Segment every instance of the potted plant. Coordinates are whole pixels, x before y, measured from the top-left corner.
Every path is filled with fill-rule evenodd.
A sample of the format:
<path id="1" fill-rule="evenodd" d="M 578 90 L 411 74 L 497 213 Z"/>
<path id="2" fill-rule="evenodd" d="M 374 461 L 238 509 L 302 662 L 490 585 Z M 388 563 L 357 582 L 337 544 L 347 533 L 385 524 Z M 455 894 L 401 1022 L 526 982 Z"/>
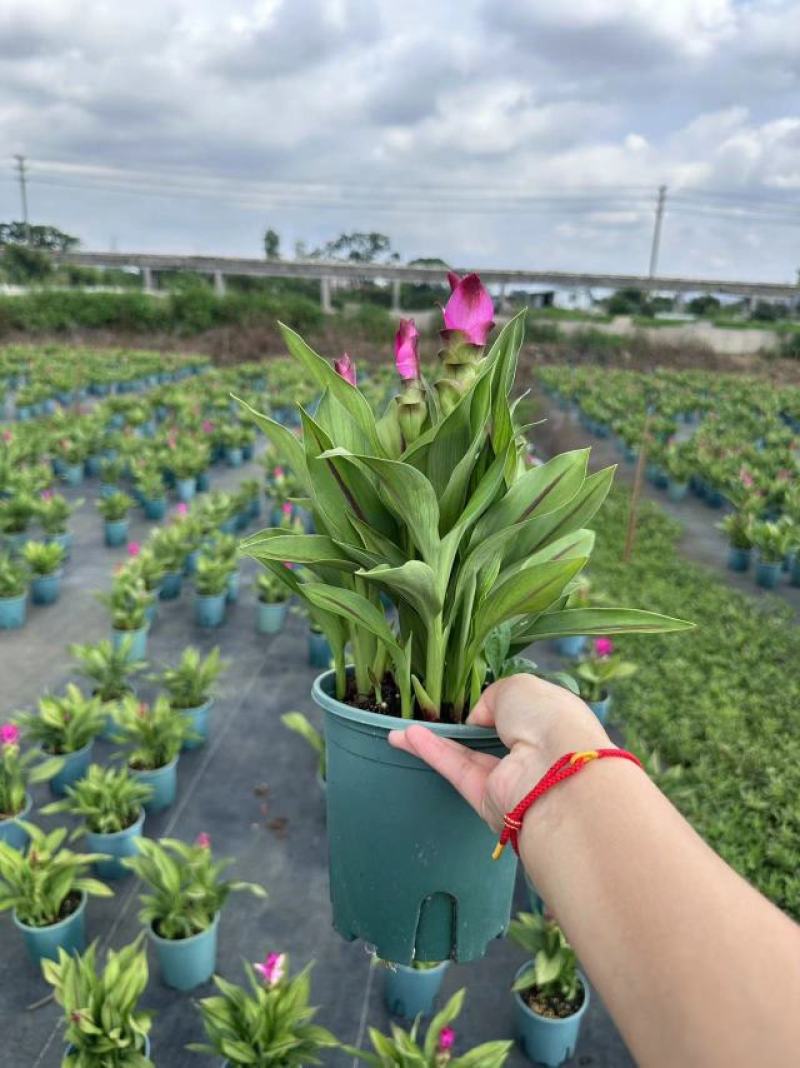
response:
<path id="1" fill-rule="evenodd" d="M 63 548 L 65 561 L 69 559 L 73 540 L 72 534 L 68 530 L 68 524 L 71 514 L 83 504 L 83 498 L 70 503 L 62 495 L 53 493 L 49 490 L 42 493 L 37 509 L 37 515 L 38 521 L 45 535 L 45 541 L 57 543 Z"/>
<path id="2" fill-rule="evenodd" d="M 107 949 L 105 970 L 99 974 L 97 967 L 97 943 L 93 942 L 83 954 L 72 955 L 60 950 L 56 960 L 43 960 L 42 969 L 45 980 L 53 987 L 55 1000 L 64 1010 L 65 1040 L 69 1047 L 61 1065 L 67 1068 L 155 1068 L 149 1058 L 151 1017 L 149 1013 L 137 1011 L 138 1003 L 145 991 L 148 980 L 147 958 L 140 935 L 134 942 L 117 950 Z"/>
<path id="3" fill-rule="evenodd" d="M 106 458 L 101 462 L 100 471 L 101 482 L 100 487 L 100 497 L 106 497 L 118 492 L 127 468 L 127 461 L 115 455 Z"/>
<path id="4" fill-rule="evenodd" d="M 23 821 L 21 826 L 30 840 L 28 852 L 24 854 L 0 840 L 0 911 L 11 908 L 15 925 L 21 931 L 27 950 L 35 964 L 44 958 L 55 959 L 60 947 L 69 953 L 85 949 L 85 911 L 87 895 L 113 896 L 109 887 L 86 874 L 91 864 L 100 857 L 92 854 L 78 854 L 61 847 L 67 832 L 63 827 L 46 834 L 33 824 Z"/>
<path id="5" fill-rule="evenodd" d="M 147 813 L 156 813 L 168 807 L 174 802 L 177 791 L 177 765 L 182 745 L 193 733 L 189 718 L 171 708 L 166 697 L 159 697 L 151 705 L 138 701 L 132 694 L 122 698 L 113 710 L 114 725 L 113 740 L 129 749 L 127 757 L 128 767 L 138 781 L 152 788 L 151 797 L 143 804 Z"/>
<path id="6" fill-rule="evenodd" d="M 754 521 L 751 528 L 751 539 L 758 552 L 758 559 L 756 571 L 756 584 L 763 588 L 772 590 L 779 584 L 783 562 L 791 543 L 792 537 L 791 523 L 781 519 L 776 521 L 762 520 Z"/>
<path id="7" fill-rule="evenodd" d="M 728 538 L 729 546 L 727 565 L 730 570 L 738 572 L 743 572 L 749 569 L 753 546 L 752 537 L 752 527 L 754 519 L 751 509 L 741 508 L 724 517 L 719 526 Z"/>
<path id="8" fill-rule="evenodd" d="M 340 375 L 288 328 L 282 328 L 289 349 L 323 391 L 315 417 L 302 410 L 302 440 L 268 417 L 252 414 L 304 484 L 317 534 L 269 529 L 244 541 L 240 551 L 256 558 L 313 608 L 330 644 L 335 669 L 317 679 L 312 693 L 324 711 L 328 746 L 328 836 L 334 926 L 346 938 L 363 937 L 383 959 L 410 965 L 412 960 L 477 959 L 508 924 L 515 873 L 513 853 L 492 863 L 493 837 L 487 826 L 447 783 L 412 756 L 387 746 L 388 733 L 421 718 L 436 732 L 491 755 L 505 752 L 495 733 L 465 723 L 471 706 L 489 680 L 483 650 L 492 632 L 507 620 L 513 624 L 512 655 L 535 641 L 572 635 L 684 629 L 686 623 L 628 609 L 567 609 L 566 601 L 591 553 L 594 535 L 585 528 L 610 489 L 613 468 L 587 475 L 588 450 L 576 450 L 531 468 L 524 461 L 525 443 L 510 398 L 517 356 L 523 337 L 522 316 L 510 321 L 489 351 L 484 347 L 492 322 L 491 301 L 476 275 L 457 280 L 446 308 L 440 371 L 432 386 L 422 379 L 414 323 L 401 323 L 395 344 L 402 389 L 378 420 L 358 387 L 352 362 L 339 361 Z M 386 621 L 379 592 L 388 592 L 398 609 L 395 621 Z M 300 576 L 283 566 L 287 561 L 304 566 Z M 348 671 L 344 651 L 349 642 L 354 665 Z M 374 796 L 391 797 L 390 804 L 375 806 Z"/>
<path id="9" fill-rule="evenodd" d="M 28 576 L 25 567 L 5 552 L 0 552 L 0 629 L 16 629 L 23 626 L 26 618 Z"/>
<path id="10" fill-rule="evenodd" d="M 434 962 L 414 961 L 410 966 L 381 962 L 385 965 L 384 990 L 384 1001 L 388 1012 L 392 1015 L 413 1020 L 420 1016 L 431 1015 L 450 961 Z"/>
<path id="11" fill-rule="evenodd" d="M 84 464 L 86 456 L 86 444 L 77 433 L 70 437 L 64 438 L 56 442 L 54 446 L 54 454 L 61 460 L 61 477 L 69 486 L 77 486 L 83 482 L 84 472 Z"/>
<path id="12" fill-rule="evenodd" d="M 100 599 L 110 609 L 112 629 L 112 643 L 116 648 L 125 644 L 133 660 L 143 660 L 146 654 L 148 630 L 147 611 L 154 597 L 146 589 L 144 582 L 139 576 L 127 570 L 123 570 L 114 576 L 110 593 L 100 595 Z"/>
<path id="13" fill-rule="evenodd" d="M 150 600 L 145 610 L 145 620 L 150 627 L 156 619 L 157 599 L 164 573 L 162 560 L 150 546 L 141 547 L 137 542 L 129 543 L 128 550 L 131 558 L 125 567 L 128 573 L 138 577 L 142 580 L 145 589 L 150 596 Z"/>
<path id="14" fill-rule="evenodd" d="M 611 700 L 610 686 L 612 682 L 630 677 L 637 671 L 635 663 L 623 660 L 614 653 L 614 642 L 608 637 L 599 637 L 594 640 L 592 653 L 580 662 L 576 670 L 581 697 L 590 707 L 601 723 L 605 724 L 608 716 Z"/>
<path id="15" fill-rule="evenodd" d="M 186 553 L 183 534 L 179 526 L 168 526 L 157 530 L 151 535 L 150 542 L 153 554 L 159 563 L 162 574 L 158 595 L 160 600 L 166 601 L 177 599 L 180 595 L 182 589 L 183 569 Z"/>
<path id="16" fill-rule="evenodd" d="M 227 1068 L 247 1065 L 256 1068 L 301 1068 L 305 1065 L 319 1063 L 317 1055 L 327 1048 L 337 1047 L 339 1043 L 329 1031 L 312 1022 L 316 1010 L 308 1004 L 310 993 L 310 965 L 293 978 L 287 978 L 288 960 L 284 953 L 268 953 L 263 962 L 245 966 L 249 990 L 215 976 L 214 982 L 219 994 L 199 1000 L 198 1006 L 207 1038 L 207 1043 L 193 1043 L 188 1047 L 191 1051 L 222 1057 Z"/>
<path id="17" fill-rule="evenodd" d="M 21 822 L 27 817 L 32 807 L 32 799 L 28 789 L 29 784 L 46 781 L 59 771 L 63 762 L 57 757 L 42 759 L 41 750 L 29 749 L 23 754 L 20 747 L 20 728 L 14 723 L 0 724 L 0 840 L 21 851 L 27 845 L 27 835 Z"/>
<path id="18" fill-rule="evenodd" d="M 176 491 L 180 501 L 189 502 L 195 495 L 197 486 L 197 477 L 207 466 L 209 457 L 208 446 L 184 436 L 171 447 L 168 458 L 169 467 L 174 474 Z"/>
<path id="19" fill-rule="evenodd" d="M 62 566 L 64 558 L 64 551 L 61 545 L 56 542 L 47 543 L 31 541 L 26 543 L 23 552 L 23 557 L 31 575 L 31 599 L 34 604 L 49 605 L 58 600 L 62 575 Z"/>
<path id="20" fill-rule="evenodd" d="M 97 502 L 98 509 L 104 520 L 104 536 L 106 547 L 118 547 L 127 543 L 129 525 L 128 514 L 134 503 L 129 495 L 119 490 L 100 498 Z"/>
<path id="21" fill-rule="evenodd" d="M 93 682 L 93 695 L 99 698 L 106 711 L 106 722 L 101 736 L 107 739 L 112 735 L 113 722 L 112 710 L 115 703 L 125 695 L 133 692 L 131 681 L 133 676 L 145 668 L 147 662 L 131 657 L 132 638 L 126 635 L 117 647 L 107 638 L 93 644 L 72 644 L 69 651 L 74 660 L 78 661 L 80 674 Z"/>
<path id="22" fill-rule="evenodd" d="M 8 497 L 0 498 L 0 531 L 3 535 L 6 549 L 12 553 L 18 552 L 27 539 L 28 528 L 36 513 L 37 507 L 36 500 L 29 491 L 17 491 Z"/>
<path id="23" fill-rule="evenodd" d="M 326 785 L 326 748 L 324 735 L 314 727 L 303 713 L 296 711 L 290 711 L 281 716 L 282 724 L 303 738 L 317 755 L 317 779 L 321 789 L 325 793 Z"/>
<path id="24" fill-rule="evenodd" d="M 201 553 L 198 559 L 196 572 L 194 577 L 195 589 L 194 614 L 196 623 L 200 626 L 209 628 L 221 625 L 224 620 L 227 590 L 231 571 L 229 560 Z"/>
<path id="25" fill-rule="evenodd" d="M 664 466 L 667 476 L 667 495 L 671 501 L 678 502 L 684 499 L 688 491 L 689 478 L 692 473 L 693 465 L 691 457 L 691 443 L 685 442 L 681 443 L 673 442 L 666 449 L 664 455 Z"/>
<path id="26" fill-rule="evenodd" d="M 149 520 L 161 521 L 166 514 L 167 503 L 165 486 L 160 468 L 150 463 L 144 463 L 135 470 L 135 484 L 141 498 L 141 502 L 145 516 Z"/>
<path id="27" fill-rule="evenodd" d="M 583 1016 L 589 1004 L 589 984 L 578 968 L 574 952 L 556 923 L 538 914 L 521 913 L 509 926 L 509 937 L 524 949 L 532 958 L 518 970 L 512 987 L 520 1046 L 531 1061 L 554 1068 L 573 1056 Z"/>
<path id="28" fill-rule="evenodd" d="M 199 650 L 188 646 L 184 651 L 178 664 L 173 668 L 167 668 L 156 677 L 165 691 L 171 708 L 190 720 L 193 733 L 185 739 L 183 745 L 185 749 L 195 748 L 205 743 L 208 737 L 210 715 L 214 704 L 213 691 L 215 682 L 225 666 L 221 660 L 219 647 L 214 648 L 208 656 L 203 658 Z"/>
<path id="29" fill-rule="evenodd" d="M 64 796 L 67 787 L 83 776 L 89 765 L 95 738 L 104 728 L 106 714 L 99 699 L 95 697 L 87 698 L 74 683 L 69 683 L 61 697 L 49 695 L 39 698 L 38 711 L 18 713 L 17 720 L 27 741 L 39 745 L 45 754 L 62 758 L 63 764 L 57 774 L 50 778 L 50 789 L 55 796 Z"/>
<path id="30" fill-rule="evenodd" d="M 253 883 L 223 880 L 222 873 L 232 862 L 228 860 L 214 861 L 209 837 L 202 833 L 194 844 L 189 844 L 173 839 L 141 840 L 139 854 L 123 861 L 147 887 L 141 896 L 142 908 L 139 915 L 155 947 L 163 979 L 168 986 L 180 990 L 190 990 L 209 979 L 215 969 L 218 925 L 221 911 L 231 891 L 247 891 L 259 897 L 267 896 L 263 888 Z"/>
<path id="31" fill-rule="evenodd" d="M 257 599 L 256 629 L 260 634 L 274 634 L 282 630 L 285 623 L 291 591 L 279 578 L 270 571 L 265 571 L 258 574 L 256 581 Z"/>
<path id="32" fill-rule="evenodd" d="M 102 857 L 93 864 L 96 874 L 104 879 L 118 879 L 129 873 L 121 864 L 121 858 L 136 854 L 144 822 L 144 804 L 150 800 L 153 792 L 152 787 L 134 778 L 126 768 L 106 768 L 93 764 L 88 769 L 85 776 L 66 789 L 66 797 L 43 808 L 43 814 L 66 812 L 83 820 L 75 835 L 85 835 L 88 849 Z"/>
<path id="33" fill-rule="evenodd" d="M 423 1041 L 419 1035 L 420 1019 L 416 1020 L 408 1032 L 393 1024 L 389 1037 L 374 1028 L 369 1028 L 369 1036 L 375 1053 L 366 1052 L 350 1046 L 342 1046 L 346 1052 L 377 1068 L 406 1068 L 409 1064 L 419 1068 L 499 1068 L 505 1065 L 513 1045 L 512 1041 L 504 1040 L 486 1042 L 459 1056 L 455 1054 L 456 1033 L 451 1025 L 458 1016 L 463 1005 L 466 990 L 462 989 L 453 995 L 444 1007 L 430 1022 Z"/>

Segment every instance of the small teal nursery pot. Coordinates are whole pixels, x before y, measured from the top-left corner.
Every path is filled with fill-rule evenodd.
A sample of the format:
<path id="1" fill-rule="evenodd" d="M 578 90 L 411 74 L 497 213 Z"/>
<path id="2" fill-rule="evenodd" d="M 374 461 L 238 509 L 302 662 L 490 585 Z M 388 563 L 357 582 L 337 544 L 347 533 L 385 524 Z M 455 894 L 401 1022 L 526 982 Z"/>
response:
<path id="1" fill-rule="evenodd" d="M 109 483 L 101 482 L 99 488 L 99 495 L 104 498 L 111 496 L 120 489 L 119 485 L 115 483 Z"/>
<path id="2" fill-rule="evenodd" d="M 78 486 L 82 484 L 84 476 L 84 471 L 83 462 L 75 464 L 66 464 L 63 469 L 61 475 L 64 482 L 70 486 Z"/>
<path id="3" fill-rule="evenodd" d="M 197 484 L 197 479 L 193 476 L 188 478 L 176 479 L 176 490 L 178 497 L 181 501 L 188 502 L 192 500 L 195 495 Z"/>
<path id="4" fill-rule="evenodd" d="M 772 589 L 776 588 L 780 580 L 781 574 L 781 564 L 759 560 L 756 569 L 756 582 L 759 587 L 766 589 Z"/>
<path id="5" fill-rule="evenodd" d="M 608 716 L 611 705 L 611 695 L 607 693 L 601 700 L 592 702 L 587 702 L 590 708 L 599 720 L 601 724 L 605 725 L 607 721 Z"/>
<path id="6" fill-rule="evenodd" d="M 163 577 L 159 592 L 159 599 L 163 601 L 173 600 L 179 597 L 182 589 L 182 581 L 183 575 L 179 572 L 166 572 Z"/>
<path id="7" fill-rule="evenodd" d="M 94 739 L 80 749 L 71 753 L 58 755 L 65 761 L 59 772 L 49 780 L 50 788 L 54 796 L 61 797 L 65 795 L 67 787 L 73 785 L 76 781 L 84 776 L 91 762 Z"/>
<path id="8" fill-rule="evenodd" d="M 148 604 L 145 610 L 145 617 L 148 628 L 152 627 L 156 620 L 157 616 L 157 598 Z"/>
<path id="9" fill-rule="evenodd" d="M 736 572 L 744 572 L 749 569 L 752 555 L 751 550 L 733 547 L 730 546 L 727 561 L 727 566 L 729 570 Z"/>
<path id="10" fill-rule="evenodd" d="M 581 1024 L 590 1000 L 589 986 L 585 976 L 578 970 L 583 985 L 584 997 L 580 1008 L 572 1015 L 562 1019 L 540 1016 L 528 1007 L 519 993 L 514 993 L 514 999 L 517 1035 L 520 1046 L 530 1061 L 556 1068 L 574 1055 Z M 526 963 L 517 971 L 516 979 L 530 966 Z"/>
<path id="11" fill-rule="evenodd" d="M 266 603 L 260 601 L 257 606 L 256 628 L 259 633 L 266 634 L 274 634 L 279 632 L 283 629 L 287 613 L 288 602 L 272 603 Z"/>
<path id="12" fill-rule="evenodd" d="M 39 605 L 49 605 L 54 603 L 58 600 L 60 593 L 62 574 L 61 570 L 48 575 L 38 576 L 31 580 L 31 598 L 33 603 Z"/>
<path id="13" fill-rule="evenodd" d="M 332 657 L 332 652 L 328 641 L 324 634 L 310 631 L 308 637 L 308 648 L 309 662 L 310 666 L 318 668 L 329 668 Z"/>
<path id="14" fill-rule="evenodd" d="M 181 713 L 190 719 L 194 731 L 199 737 L 185 741 L 182 746 L 185 751 L 201 747 L 208 740 L 210 725 L 210 717 L 214 702 L 211 698 L 203 704 L 194 708 L 186 709 L 175 709 L 176 713 Z"/>
<path id="15" fill-rule="evenodd" d="M 118 648 L 124 641 L 127 637 L 131 639 L 131 646 L 129 652 L 129 660 L 136 660 L 144 659 L 146 655 L 149 626 L 146 624 L 135 630 L 119 630 L 112 627 L 112 641 L 114 648 Z"/>
<path id="16" fill-rule="evenodd" d="M 143 807 L 148 814 L 154 814 L 164 810 L 174 803 L 177 793 L 177 769 L 178 759 L 177 755 L 171 762 L 157 769 L 148 770 L 130 769 L 132 775 L 139 781 L 153 788 L 153 794 Z"/>
<path id="17" fill-rule="evenodd" d="M 240 588 L 240 574 L 238 570 L 234 570 L 230 575 L 228 580 L 228 584 L 226 592 L 226 603 L 235 603 L 238 599 Z"/>
<path id="18" fill-rule="evenodd" d="M 26 617 L 27 601 L 27 591 L 13 597 L 0 597 L 0 629 L 19 629 L 24 625 Z"/>
<path id="19" fill-rule="evenodd" d="M 32 807 L 32 797 L 26 793 L 26 802 L 24 808 L 14 816 L 0 820 L 0 840 L 20 852 L 24 852 L 28 842 L 28 835 L 18 821 L 27 819 Z"/>
<path id="20" fill-rule="evenodd" d="M 226 592 L 218 594 L 195 594 L 194 611 L 195 621 L 199 626 L 209 628 L 218 627 L 223 623 L 225 616 Z"/>
<path id="21" fill-rule="evenodd" d="M 440 990 L 449 961 L 443 961 L 433 968 L 422 970 L 403 965 L 392 965 L 385 968 L 384 991 L 384 998 L 387 1011 L 392 1015 L 412 1020 L 418 1015 L 429 1016 L 434 1012 L 434 1004 Z"/>
<path id="22" fill-rule="evenodd" d="M 85 913 L 87 898 L 85 893 L 81 892 L 80 904 L 75 911 L 58 923 L 45 927 L 31 927 L 18 920 L 16 908 L 13 914 L 14 925 L 21 931 L 30 958 L 37 967 L 42 959 L 57 960 L 59 948 L 63 948 L 68 954 L 83 952 L 86 946 Z"/>
<path id="23" fill-rule="evenodd" d="M 115 520 L 106 520 L 104 524 L 104 533 L 105 543 L 107 547 L 118 547 L 126 544 L 128 537 L 129 522 L 127 518 Z"/>
<path id="24" fill-rule="evenodd" d="M 670 500 L 674 502 L 680 502 L 685 498 L 688 492 L 688 483 L 679 482 L 669 479 L 667 487 L 667 495 Z"/>
<path id="25" fill-rule="evenodd" d="M 188 552 L 185 558 L 183 574 L 188 577 L 194 574 L 197 569 L 197 563 L 200 553 L 199 548 Z"/>
<path id="26" fill-rule="evenodd" d="M 57 534 L 46 535 L 44 539 L 46 543 L 57 543 L 62 547 L 63 553 L 63 558 L 65 562 L 70 559 L 73 542 L 73 535 L 70 531 L 65 531 Z"/>
<path id="27" fill-rule="evenodd" d="M 577 659 L 584 651 L 587 644 L 587 639 L 585 635 L 558 638 L 554 640 L 555 651 L 560 655 L 572 659 Z"/>
<path id="28" fill-rule="evenodd" d="M 243 453 L 241 447 L 228 447 L 225 451 L 225 457 L 227 465 L 231 467 L 240 467 L 243 462 Z"/>
<path id="29" fill-rule="evenodd" d="M 219 528 L 221 533 L 226 534 L 232 534 L 236 532 L 237 528 L 237 516 L 235 515 L 230 516 L 221 523 Z"/>
<path id="30" fill-rule="evenodd" d="M 185 991 L 191 990 L 210 979 L 215 970 L 217 950 L 217 937 L 219 918 L 219 912 L 207 929 L 189 938 L 172 940 L 162 938 L 150 927 L 148 933 L 155 946 L 156 954 L 163 979 L 166 985 L 174 989 Z"/>
<path id="31" fill-rule="evenodd" d="M 101 879 L 113 880 L 125 877 L 131 873 L 121 862 L 123 858 L 136 855 L 138 851 L 138 840 L 142 835 L 145 813 L 142 808 L 136 821 L 128 827 L 116 833 L 96 833 L 87 830 L 85 836 L 87 852 L 105 854 L 107 859 L 95 862 L 94 870 Z"/>
<path id="32" fill-rule="evenodd" d="M 143 507 L 145 516 L 148 520 L 159 521 L 163 519 L 166 514 L 167 506 L 166 498 L 161 498 L 149 499 L 145 498 L 143 502 Z"/>
<path id="33" fill-rule="evenodd" d="M 725 503 L 725 496 L 718 490 L 716 488 L 708 487 L 706 491 L 705 499 L 707 506 L 713 509 L 721 509 Z"/>
<path id="34" fill-rule="evenodd" d="M 210 488 L 210 475 L 208 471 L 204 471 L 199 474 L 196 479 L 196 492 L 207 492 Z"/>
<path id="35" fill-rule="evenodd" d="M 790 575 L 790 584 L 795 587 L 800 586 L 800 555 L 796 555 L 792 565 L 792 569 Z"/>
<path id="36" fill-rule="evenodd" d="M 101 460 L 101 456 L 97 454 L 87 456 L 84 462 L 84 472 L 87 477 L 95 477 L 100 473 Z"/>

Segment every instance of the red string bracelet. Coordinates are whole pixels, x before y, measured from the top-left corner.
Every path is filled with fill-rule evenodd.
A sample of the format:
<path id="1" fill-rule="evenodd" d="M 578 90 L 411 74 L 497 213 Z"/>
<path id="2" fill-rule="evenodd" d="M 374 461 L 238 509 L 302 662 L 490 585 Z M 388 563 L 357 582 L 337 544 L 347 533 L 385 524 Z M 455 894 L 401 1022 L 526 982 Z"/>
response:
<path id="1" fill-rule="evenodd" d="M 641 768 L 641 761 L 633 754 L 625 750 L 617 748 L 603 748 L 599 749 L 567 753 L 554 763 L 529 793 L 509 812 L 503 817 L 503 827 L 497 844 L 492 855 L 493 860 L 499 859 L 508 841 L 519 856 L 518 839 L 524 817 L 530 807 L 549 790 L 559 783 L 576 774 L 592 761 L 608 757 L 617 757 L 631 761 Z"/>

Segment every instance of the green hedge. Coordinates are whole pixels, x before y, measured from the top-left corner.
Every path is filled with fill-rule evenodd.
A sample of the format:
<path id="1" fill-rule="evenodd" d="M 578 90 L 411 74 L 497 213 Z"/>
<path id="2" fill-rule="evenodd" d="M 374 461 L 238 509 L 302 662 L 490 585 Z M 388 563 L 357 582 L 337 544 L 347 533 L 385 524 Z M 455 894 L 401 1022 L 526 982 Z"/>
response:
<path id="1" fill-rule="evenodd" d="M 788 605 L 774 597 L 754 598 L 734 591 L 708 570 L 687 562 L 676 549 L 681 529 L 655 505 L 643 504 L 633 560 L 626 566 L 621 561 L 628 496 L 619 490 L 597 517 L 598 542 L 591 573 L 597 588 L 611 592 L 616 603 L 649 608 L 695 621 L 697 630 L 676 636 L 627 638 L 623 648 L 641 665 L 638 674 L 625 684 L 615 709 L 629 745 L 641 754 L 656 754 L 666 771 L 658 781 L 697 830 L 729 863 L 783 909 L 800 919 L 800 671 L 800 633 Z"/>

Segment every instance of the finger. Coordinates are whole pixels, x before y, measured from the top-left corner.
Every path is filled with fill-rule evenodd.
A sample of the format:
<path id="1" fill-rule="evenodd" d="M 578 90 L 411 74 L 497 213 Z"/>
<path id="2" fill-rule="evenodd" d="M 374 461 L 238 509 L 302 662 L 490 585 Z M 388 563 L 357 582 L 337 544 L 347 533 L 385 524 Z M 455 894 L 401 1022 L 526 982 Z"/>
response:
<path id="1" fill-rule="evenodd" d="M 442 737 L 420 725 L 412 725 L 404 731 L 391 731 L 389 737 L 390 744 L 418 757 L 444 777 L 481 816 L 482 804 L 487 778 L 500 759 L 484 753 L 476 753 L 450 739 Z"/>

